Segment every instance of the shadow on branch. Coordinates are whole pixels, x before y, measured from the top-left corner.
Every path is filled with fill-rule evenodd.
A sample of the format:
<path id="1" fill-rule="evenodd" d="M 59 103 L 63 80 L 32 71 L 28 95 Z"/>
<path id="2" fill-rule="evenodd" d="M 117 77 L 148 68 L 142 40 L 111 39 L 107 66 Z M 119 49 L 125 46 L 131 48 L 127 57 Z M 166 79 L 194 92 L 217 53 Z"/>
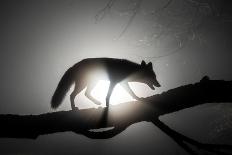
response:
<path id="1" fill-rule="evenodd" d="M 26 138 L 35 139 L 41 135 L 50 134 L 60 132 L 70 131 L 87 136 L 87 137 L 95 139 L 101 139 L 110 138 L 124 131 L 126 128 L 135 123 L 143 121 L 151 122 L 171 138 L 188 153 L 193 154 L 197 154 L 196 150 L 206 151 L 207 152 L 217 154 L 230 154 L 232 150 L 232 146 L 228 145 L 212 144 L 204 144 L 181 134 L 170 128 L 159 120 L 159 116 L 199 105 L 206 103 L 215 103 L 232 102 L 232 81 L 216 80 L 210 80 L 206 75 L 200 82 L 179 87 L 160 94 L 145 98 L 141 101 L 128 102 L 107 108 L 90 109 L 71 111 L 64 111 L 35 115 L 14 115 L 10 114 L 4 115 L 0 115 L 1 128 L 0 129 L 0 137 L 4 138 Z M 197 148 L 193 149 L 193 147 Z"/>

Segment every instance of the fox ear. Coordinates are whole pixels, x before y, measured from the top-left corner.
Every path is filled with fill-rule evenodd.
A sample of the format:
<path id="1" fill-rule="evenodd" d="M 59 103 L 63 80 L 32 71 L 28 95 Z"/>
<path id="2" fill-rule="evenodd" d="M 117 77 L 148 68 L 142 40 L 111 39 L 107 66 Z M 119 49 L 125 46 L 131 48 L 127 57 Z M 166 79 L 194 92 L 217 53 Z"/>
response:
<path id="1" fill-rule="evenodd" d="M 152 62 L 149 62 L 147 65 L 148 68 L 150 69 L 154 68 L 152 66 Z"/>
<path id="2" fill-rule="evenodd" d="M 146 64 L 144 60 L 142 60 L 141 65 L 142 66 L 146 66 Z"/>

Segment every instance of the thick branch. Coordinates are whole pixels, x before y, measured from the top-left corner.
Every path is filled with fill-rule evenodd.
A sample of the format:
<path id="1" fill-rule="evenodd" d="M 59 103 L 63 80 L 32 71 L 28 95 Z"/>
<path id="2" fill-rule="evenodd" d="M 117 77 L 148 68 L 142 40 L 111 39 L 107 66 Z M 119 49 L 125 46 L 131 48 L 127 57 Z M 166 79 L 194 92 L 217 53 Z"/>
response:
<path id="1" fill-rule="evenodd" d="M 64 111 L 49 113 L 38 115 L 27 115 L 23 116 L 17 115 L 0 115 L 1 128 L 0 129 L 0 137 L 29 138 L 35 138 L 41 135 L 59 132 L 72 131 L 86 136 L 92 138 L 109 138 L 114 136 L 123 131 L 124 129 L 133 124 L 142 121 L 147 121 L 151 122 L 158 118 L 161 115 L 170 113 L 192 107 L 205 103 L 209 103 L 232 102 L 232 81 L 214 80 L 209 80 L 205 77 L 199 83 L 182 86 L 154 96 L 146 98 L 142 101 L 131 102 L 125 103 L 107 108 L 90 109 L 71 111 Z M 105 128 L 107 127 L 112 127 L 114 128 L 106 132 L 93 132 L 89 130 L 93 129 Z"/>
<path id="2" fill-rule="evenodd" d="M 187 152 L 192 155 L 196 155 L 198 154 L 190 145 L 202 151 L 208 152 L 210 153 L 224 155 L 228 155 L 232 153 L 232 147 L 231 145 L 215 144 L 205 144 L 197 141 L 184 135 L 177 132 L 169 127 L 158 119 L 155 119 L 151 122 L 159 128 L 171 138 L 180 146 Z"/>

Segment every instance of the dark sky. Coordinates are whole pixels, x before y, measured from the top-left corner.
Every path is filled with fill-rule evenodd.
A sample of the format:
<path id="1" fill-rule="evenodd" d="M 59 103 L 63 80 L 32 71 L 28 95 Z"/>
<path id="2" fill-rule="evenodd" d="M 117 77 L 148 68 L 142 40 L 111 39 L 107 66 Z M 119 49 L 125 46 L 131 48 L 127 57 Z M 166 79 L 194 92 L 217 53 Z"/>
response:
<path id="1" fill-rule="evenodd" d="M 158 93 L 185 84 L 197 82 L 206 74 L 213 79 L 219 79 L 232 80 L 231 68 L 232 64 L 232 41 L 231 32 L 232 20 L 230 4 L 225 1 L 214 0 L 206 6 L 202 5 L 197 10 L 195 5 L 187 0 L 177 0 L 165 7 L 166 2 L 155 0 L 143 0 L 138 12 L 126 31 L 119 37 L 133 13 L 133 9 L 138 0 L 116 0 L 112 8 L 105 13 L 102 19 L 96 22 L 95 16 L 107 4 L 107 0 L 21 0 L 1 0 L 0 5 L 0 91 L 0 114 L 38 114 L 52 111 L 49 104 L 52 95 L 63 73 L 76 62 L 89 57 L 111 57 L 127 59 L 140 63 L 142 59 L 147 62 L 151 61 L 162 87 L 152 93 Z M 145 121 L 131 126 L 121 134 L 111 139 L 105 140 L 92 140 L 82 136 L 71 133 L 59 133 L 40 137 L 36 140 L 12 139 L 0 139 L 0 154 L 86 154 L 98 153 L 103 154 L 155 154 L 185 154 L 185 152 L 180 148 L 168 137 L 153 125 Z M 226 103 L 221 106 L 216 105 L 208 107 L 204 106 L 169 115 L 162 118 L 165 122 L 186 134 L 200 140 L 231 143 L 232 133 L 228 132 L 232 127 L 231 107 Z M 68 96 L 58 110 L 70 110 Z M 218 125 L 223 126 L 224 131 L 217 134 L 216 130 Z M 229 120 L 226 122 L 220 121 L 225 117 Z"/>

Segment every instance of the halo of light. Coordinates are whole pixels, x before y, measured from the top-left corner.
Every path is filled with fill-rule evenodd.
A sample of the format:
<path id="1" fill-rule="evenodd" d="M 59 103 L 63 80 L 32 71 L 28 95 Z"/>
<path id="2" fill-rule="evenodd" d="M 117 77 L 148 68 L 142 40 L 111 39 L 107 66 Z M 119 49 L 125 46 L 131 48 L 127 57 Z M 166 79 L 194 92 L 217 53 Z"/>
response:
<path id="1" fill-rule="evenodd" d="M 125 102 L 134 101 L 135 101 L 124 89 L 120 84 L 117 84 L 114 89 L 111 96 L 110 100 L 110 104 L 113 105 L 114 105 Z M 103 106 L 105 106 L 105 100 L 108 90 L 110 83 L 110 81 L 104 80 L 100 80 L 94 89 L 92 90 L 91 95 L 102 103 L 104 103 Z"/>

